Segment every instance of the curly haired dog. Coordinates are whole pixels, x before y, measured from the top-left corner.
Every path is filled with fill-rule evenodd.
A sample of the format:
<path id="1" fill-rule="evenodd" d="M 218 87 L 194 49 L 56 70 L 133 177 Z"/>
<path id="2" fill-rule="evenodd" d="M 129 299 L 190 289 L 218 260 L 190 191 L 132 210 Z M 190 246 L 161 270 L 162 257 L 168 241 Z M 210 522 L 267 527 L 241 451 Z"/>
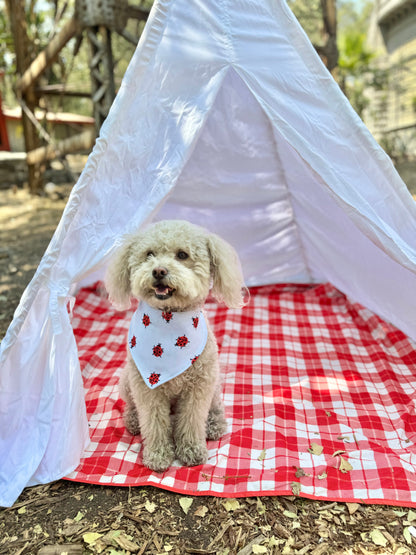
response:
<path id="1" fill-rule="evenodd" d="M 186 221 L 168 220 L 153 224 L 145 230 L 127 237 L 110 264 L 106 279 L 106 285 L 111 301 L 121 308 L 128 306 L 131 296 L 140 299 L 139 308 L 132 320 L 129 334 L 128 361 L 120 380 L 121 394 L 126 403 L 124 421 L 127 429 L 134 435 L 141 433 L 143 442 L 143 464 L 149 468 L 159 472 L 167 469 L 177 457 L 183 465 L 192 466 L 205 463 L 208 455 L 206 439 L 217 440 L 226 432 L 226 422 L 222 405 L 217 342 L 201 310 L 210 291 L 215 298 L 233 309 L 243 306 L 242 288 L 243 279 L 237 254 L 229 244 L 218 236 Z M 186 369 L 176 370 L 176 356 Z"/>

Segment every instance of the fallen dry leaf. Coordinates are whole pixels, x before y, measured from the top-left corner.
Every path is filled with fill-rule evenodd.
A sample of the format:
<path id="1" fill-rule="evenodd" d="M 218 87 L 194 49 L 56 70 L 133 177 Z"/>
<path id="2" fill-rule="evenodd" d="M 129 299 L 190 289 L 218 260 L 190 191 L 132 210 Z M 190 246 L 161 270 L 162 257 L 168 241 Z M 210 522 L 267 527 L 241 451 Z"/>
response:
<path id="1" fill-rule="evenodd" d="M 309 449 L 308 450 L 311 454 L 319 456 L 320 455 L 323 453 L 323 447 L 320 445 L 316 443 L 311 443 L 311 445 Z"/>
<path id="2" fill-rule="evenodd" d="M 348 436 L 339 436 L 338 435 L 337 440 L 348 442 L 350 442 L 350 437 Z"/>
<path id="3" fill-rule="evenodd" d="M 339 469 L 342 473 L 346 473 L 352 470 L 353 470 L 353 466 L 345 459 L 342 457 L 340 457 L 340 464 Z"/>
<path id="4" fill-rule="evenodd" d="M 404 528 L 403 533 L 404 538 L 407 544 L 410 545 L 412 544 L 412 535 L 410 534 L 409 527 L 405 527 L 407 528 Z"/>
<path id="5" fill-rule="evenodd" d="M 189 497 L 181 497 L 179 501 L 179 503 L 182 509 L 185 514 L 188 514 L 190 508 L 193 502 L 193 499 Z"/>
<path id="6" fill-rule="evenodd" d="M 209 510 L 206 506 L 200 506 L 195 510 L 194 515 L 194 516 L 201 517 L 201 518 L 205 517 Z"/>
<path id="7" fill-rule="evenodd" d="M 293 495 L 298 496 L 300 495 L 301 489 L 301 484 L 298 482 L 292 482 L 291 485 L 291 490 Z"/>
<path id="8" fill-rule="evenodd" d="M 399 517 L 402 517 L 406 515 L 407 514 L 406 511 L 402 510 L 393 510 L 393 513 Z"/>
<path id="9" fill-rule="evenodd" d="M 252 553 L 255 554 L 263 554 L 268 552 L 267 547 L 261 545 L 256 544 L 252 545 Z"/>
<path id="10" fill-rule="evenodd" d="M 410 534 L 415 538 L 416 538 L 416 528 L 413 526 L 409 526 L 408 529 Z"/>
<path id="11" fill-rule="evenodd" d="M 386 538 L 381 531 L 377 529 L 373 529 L 369 534 L 369 536 L 374 544 L 378 546 L 384 547 L 386 546 L 388 542 Z"/>
<path id="12" fill-rule="evenodd" d="M 350 515 L 352 515 L 359 509 L 360 505 L 357 503 L 346 503 L 347 508 Z"/>
<path id="13" fill-rule="evenodd" d="M 260 498 L 258 498 L 257 501 L 256 505 L 257 509 L 257 513 L 260 515 L 262 515 L 266 513 L 266 508 L 264 504 L 262 502 Z"/>
<path id="14" fill-rule="evenodd" d="M 155 511 L 157 507 L 157 506 L 155 503 L 151 502 L 148 500 L 146 500 L 145 504 L 145 508 L 149 513 L 153 514 Z"/>
<path id="15" fill-rule="evenodd" d="M 283 513 L 283 515 L 287 517 L 287 518 L 296 519 L 298 518 L 298 515 L 295 513 L 291 511 L 287 510 L 286 509 Z"/>
<path id="16" fill-rule="evenodd" d="M 236 499 L 227 499 L 227 500 L 223 502 L 223 505 L 227 511 L 227 512 L 231 512 L 236 510 L 240 508 L 240 504 L 238 500 Z"/>
<path id="17" fill-rule="evenodd" d="M 266 449 L 263 449 L 258 458 L 259 461 L 264 461 L 266 457 Z"/>
<path id="18" fill-rule="evenodd" d="M 88 544 L 89 545 L 93 545 L 97 540 L 103 536 L 102 534 L 95 532 L 88 532 L 84 534 L 83 533 L 82 539 L 83 537 L 84 542 Z"/>

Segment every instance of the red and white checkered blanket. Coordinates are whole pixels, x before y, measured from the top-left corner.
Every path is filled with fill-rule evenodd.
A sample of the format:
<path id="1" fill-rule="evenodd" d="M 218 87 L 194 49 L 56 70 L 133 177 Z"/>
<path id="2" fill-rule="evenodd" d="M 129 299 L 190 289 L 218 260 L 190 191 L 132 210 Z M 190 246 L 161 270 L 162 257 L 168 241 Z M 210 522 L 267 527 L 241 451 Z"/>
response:
<path id="1" fill-rule="evenodd" d="M 252 288 L 250 304 L 241 310 L 230 310 L 213 302 L 206 303 L 206 312 L 217 336 L 224 379 L 224 397 L 229 428 L 222 440 L 209 442 L 209 459 L 206 465 L 188 468 L 175 464 L 163 474 L 155 473 L 142 466 L 140 437 L 132 437 L 124 428 L 122 418 L 123 403 L 118 392 L 118 378 L 126 357 L 126 336 L 132 311 L 116 312 L 99 293 L 99 287 L 81 290 L 77 297 L 73 320 L 84 382 L 91 437 L 91 444 L 77 469 L 67 479 L 100 484 L 125 485 L 151 485 L 186 494 L 229 497 L 292 494 L 318 499 L 380 503 L 416 506 L 416 346 L 401 332 L 358 304 L 351 301 L 329 284 L 319 285 L 278 285 Z"/>

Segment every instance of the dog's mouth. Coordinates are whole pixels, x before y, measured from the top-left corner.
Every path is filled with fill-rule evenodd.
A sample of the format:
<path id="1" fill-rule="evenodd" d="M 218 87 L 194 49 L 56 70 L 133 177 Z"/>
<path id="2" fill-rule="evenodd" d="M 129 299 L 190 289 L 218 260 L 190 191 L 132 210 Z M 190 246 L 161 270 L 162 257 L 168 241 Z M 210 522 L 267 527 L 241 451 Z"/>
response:
<path id="1" fill-rule="evenodd" d="M 165 300 L 171 297 L 175 290 L 175 289 L 164 284 L 157 284 L 153 286 L 153 288 L 155 293 L 155 297 L 159 300 Z"/>

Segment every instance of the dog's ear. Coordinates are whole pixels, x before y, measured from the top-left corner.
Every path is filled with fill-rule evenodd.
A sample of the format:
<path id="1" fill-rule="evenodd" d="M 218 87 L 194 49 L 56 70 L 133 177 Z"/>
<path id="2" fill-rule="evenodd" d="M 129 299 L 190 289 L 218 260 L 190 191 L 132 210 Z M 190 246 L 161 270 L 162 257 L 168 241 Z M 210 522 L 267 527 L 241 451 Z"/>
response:
<path id="1" fill-rule="evenodd" d="M 208 235 L 208 249 L 210 254 L 211 264 L 211 270 L 213 279 L 212 294 L 217 300 L 222 301 L 230 308 L 241 308 L 244 304 L 242 290 L 244 283 L 240 262 L 237 254 L 233 247 L 227 242 L 215 234 Z"/>
<path id="2" fill-rule="evenodd" d="M 130 274 L 131 270 L 129 261 L 133 244 L 132 239 L 127 238 L 119 248 L 115 252 L 109 263 L 105 278 L 105 285 L 109 294 L 109 298 L 112 303 L 117 309 L 122 310 L 129 308 L 131 291 Z"/>

